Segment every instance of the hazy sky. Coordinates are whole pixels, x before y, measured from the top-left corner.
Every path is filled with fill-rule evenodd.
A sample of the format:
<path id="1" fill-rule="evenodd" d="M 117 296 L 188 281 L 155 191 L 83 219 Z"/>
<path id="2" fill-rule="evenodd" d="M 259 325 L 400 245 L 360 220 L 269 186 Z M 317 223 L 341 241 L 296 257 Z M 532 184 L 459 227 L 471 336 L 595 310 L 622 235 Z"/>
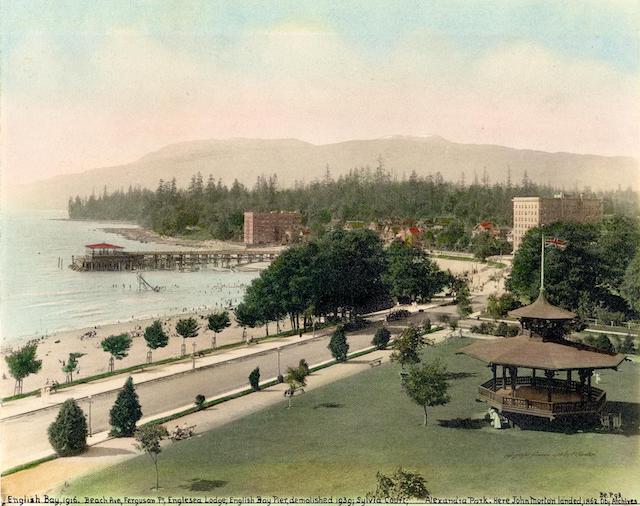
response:
<path id="1" fill-rule="evenodd" d="M 291 137 L 317 143 L 400 134 L 421 136 L 435 133 L 454 141 L 497 144 L 546 150 L 637 156 L 640 143 L 640 3 L 636 1 L 425 1 L 240 1 L 62 1 L 2 0 L 2 69 L 2 163 L 5 182 L 21 182 L 94 167 L 127 162 L 171 142 L 207 138 L 250 137 L 270 138 Z"/>

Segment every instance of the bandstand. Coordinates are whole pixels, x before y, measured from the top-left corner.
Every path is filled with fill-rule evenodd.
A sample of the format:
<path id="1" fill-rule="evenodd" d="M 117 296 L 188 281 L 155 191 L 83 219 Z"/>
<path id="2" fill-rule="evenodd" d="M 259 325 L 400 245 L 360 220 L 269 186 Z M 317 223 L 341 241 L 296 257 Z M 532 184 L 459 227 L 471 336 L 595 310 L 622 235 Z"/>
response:
<path id="1" fill-rule="evenodd" d="M 527 306 L 512 311 L 508 314 L 518 318 L 522 327 L 522 334 L 516 337 L 477 342 L 463 348 L 460 352 L 488 363 L 493 377 L 479 386 L 478 398 L 487 403 L 508 418 L 512 415 L 522 415 L 550 420 L 568 418 L 594 419 L 601 411 L 606 401 L 606 392 L 592 385 L 593 372 L 600 369 L 616 369 L 626 357 L 622 354 L 606 352 L 565 338 L 567 326 L 577 315 L 553 305 L 546 300 L 544 288 L 544 274 L 541 274 L 541 290 L 536 301 Z"/>

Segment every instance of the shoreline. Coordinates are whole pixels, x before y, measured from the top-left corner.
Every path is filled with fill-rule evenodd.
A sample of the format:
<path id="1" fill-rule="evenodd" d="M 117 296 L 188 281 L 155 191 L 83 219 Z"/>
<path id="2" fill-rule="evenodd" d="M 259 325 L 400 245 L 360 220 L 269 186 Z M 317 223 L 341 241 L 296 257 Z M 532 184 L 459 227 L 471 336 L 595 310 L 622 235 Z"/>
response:
<path id="1" fill-rule="evenodd" d="M 28 333 L 9 337 L 3 336 L 0 337 L 0 355 L 6 354 L 8 349 L 17 348 L 23 346 L 28 342 L 33 341 L 40 341 L 72 332 L 83 332 L 92 330 L 96 328 L 120 325 L 136 321 L 141 321 L 171 318 L 183 314 L 182 312 L 176 312 L 176 308 L 154 314 L 142 313 L 134 314 L 133 317 L 125 320 L 109 319 L 93 322 L 92 324 L 78 327 L 76 326 L 69 326 L 52 330 L 48 330 L 46 334 Z M 269 266 L 270 262 L 256 262 L 249 264 L 245 264 L 228 271 L 231 272 L 260 272 Z M 223 309 L 220 304 L 209 305 L 205 305 L 187 308 L 187 312 L 209 311 L 211 312 Z M 227 309 L 232 315 L 232 310 Z"/>
<path id="2" fill-rule="evenodd" d="M 61 369 L 61 362 L 67 360 L 69 353 L 84 353 L 78 360 L 79 365 L 78 372 L 73 375 L 74 380 L 107 372 L 109 356 L 100 346 L 100 342 L 108 336 L 128 333 L 133 340 L 127 357 L 115 361 L 115 370 L 146 363 L 147 347 L 143 335 L 145 328 L 156 320 L 160 320 L 170 340 L 166 347 L 153 350 L 153 361 L 180 356 L 182 339 L 175 330 L 175 325 L 179 319 L 194 317 L 200 326 L 197 337 L 186 339 L 187 355 L 192 354 L 194 343 L 196 351 L 211 348 L 213 332 L 208 329 L 206 315 L 226 309 L 219 305 L 190 308 L 182 312 L 158 316 L 140 317 L 117 323 L 98 325 L 62 331 L 52 335 L 20 341 L 14 348 L 19 348 L 31 340 L 38 340 L 37 359 L 42 361 L 42 367 L 38 373 L 30 375 L 23 380 L 23 392 L 29 392 L 43 387 L 48 380 L 55 380 L 62 384 L 65 382 L 65 374 Z M 243 329 L 236 324 L 232 310 L 228 309 L 231 322 L 231 326 L 216 335 L 216 347 L 243 341 Z M 6 362 L 3 358 L 0 362 L 0 398 L 12 396 L 15 381 L 9 373 Z M 265 326 L 245 329 L 247 338 L 264 336 Z M 3 344 L 0 357 L 4 358 L 11 347 Z M 281 330 L 288 330 L 288 323 L 284 320 L 281 324 Z M 276 327 L 274 323 L 269 326 L 270 333 L 276 333 Z"/>
<path id="3" fill-rule="evenodd" d="M 126 239 L 142 243 L 152 243 L 182 247 L 200 248 L 215 248 L 231 250 L 245 250 L 246 246 L 243 243 L 230 241 L 223 241 L 215 239 L 192 239 L 161 235 L 151 230 L 138 226 L 136 227 L 103 227 L 100 229 L 106 233 L 116 234 Z"/>

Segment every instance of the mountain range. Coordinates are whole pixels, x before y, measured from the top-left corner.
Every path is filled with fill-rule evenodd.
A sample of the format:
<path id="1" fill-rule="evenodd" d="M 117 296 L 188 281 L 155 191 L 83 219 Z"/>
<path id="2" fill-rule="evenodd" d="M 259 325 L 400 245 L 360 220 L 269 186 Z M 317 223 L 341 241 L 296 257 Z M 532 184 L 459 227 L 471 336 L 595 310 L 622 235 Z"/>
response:
<path id="1" fill-rule="evenodd" d="M 96 168 L 79 173 L 63 175 L 11 188 L 7 193 L 8 204 L 31 208 L 66 208 L 69 197 L 77 195 L 84 196 L 101 193 L 105 187 L 110 191 L 132 185 L 155 189 L 160 179 L 169 180 L 175 177 L 179 186 L 186 185 L 191 177 L 199 171 L 205 179 L 210 175 L 228 184 L 236 180 L 251 186 L 259 175 L 277 174 L 280 184 L 289 185 L 296 181 L 308 181 L 325 176 L 328 167 L 333 178 L 359 167 L 376 167 L 380 163 L 397 178 L 408 177 L 413 171 L 420 176 L 440 173 L 445 180 L 460 181 L 463 176 L 467 185 L 486 174 L 490 183 L 506 181 L 509 172 L 512 182 L 518 182 L 527 174 L 530 180 L 551 185 L 571 191 L 589 186 L 594 190 L 640 187 L 640 172 L 638 160 L 630 157 L 589 155 L 568 153 L 554 153 L 492 145 L 467 144 L 452 142 L 437 136 L 425 137 L 392 136 L 383 138 L 317 145 L 293 139 L 253 139 L 203 140 L 171 144 L 124 165 Z"/>

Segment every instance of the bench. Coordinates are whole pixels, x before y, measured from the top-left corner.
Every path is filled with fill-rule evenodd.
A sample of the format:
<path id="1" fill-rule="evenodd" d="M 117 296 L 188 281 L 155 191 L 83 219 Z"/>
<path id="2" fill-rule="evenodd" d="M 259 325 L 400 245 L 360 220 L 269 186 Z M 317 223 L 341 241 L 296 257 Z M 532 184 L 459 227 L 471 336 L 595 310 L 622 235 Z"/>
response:
<path id="1" fill-rule="evenodd" d="M 373 360 L 372 359 L 369 363 L 369 366 L 372 367 L 378 366 L 382 364 L 382 358 L 377 358 Z"/>
<path id="2" fill-rule="evenodd" d="M 250 338 L 247 342 L 248 345 L 253 345 L 258 344 L 258 340 L 255 338 Z"/>
<path id="3" fill-rule="evenodd" d="M 292 397 L 298 393 L 300 394 L 304 394 L 305 392 L 304 388 L 302 387 L 298 387 L 294 389 L 288 388 L 290 389 L 285 390 L 284 395 L 286 397 Z"/>

